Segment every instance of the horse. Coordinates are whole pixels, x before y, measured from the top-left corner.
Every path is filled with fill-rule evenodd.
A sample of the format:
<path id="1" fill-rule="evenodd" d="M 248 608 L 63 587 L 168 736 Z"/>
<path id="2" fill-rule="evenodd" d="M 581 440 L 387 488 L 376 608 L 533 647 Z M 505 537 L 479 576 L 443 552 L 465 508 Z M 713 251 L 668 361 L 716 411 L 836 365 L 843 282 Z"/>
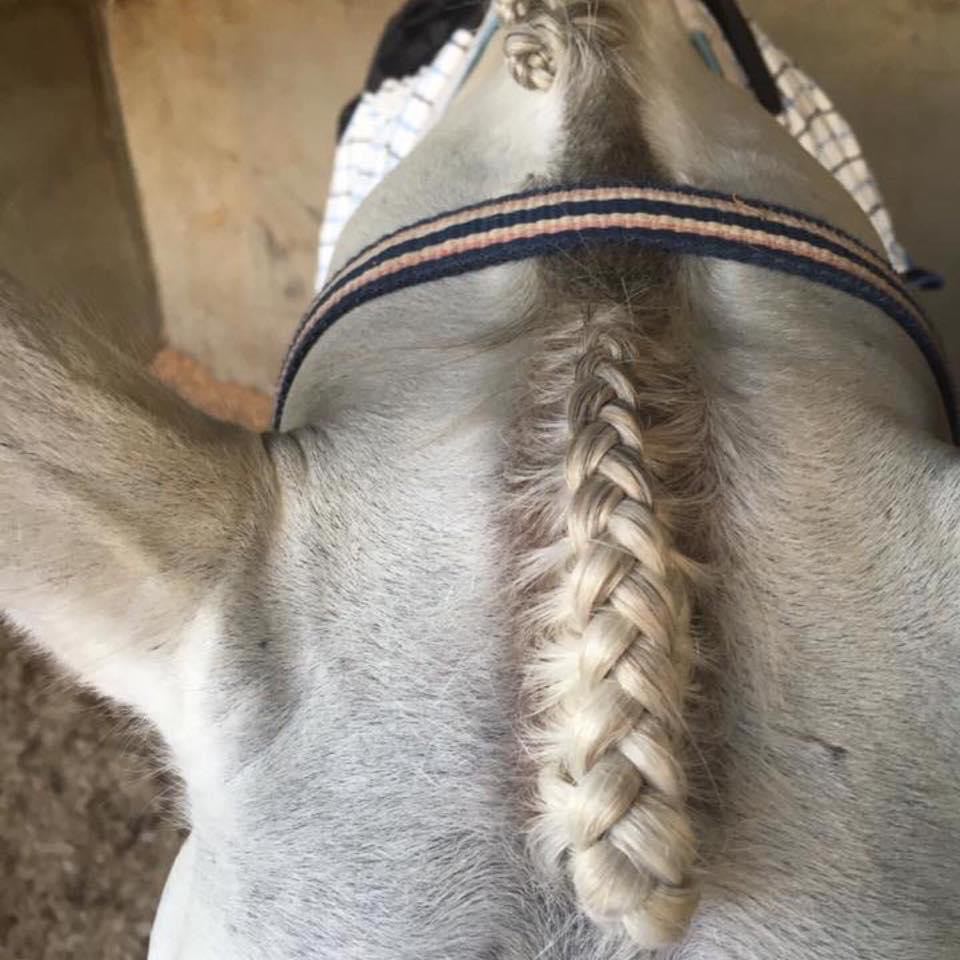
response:
<path id="1" fill-rule="evenodd" d="M 954 956 L 960 924 L 960 667 L 960 467 L 937 379 L 911 338 L 870 298 L 802 272 L 771 268 L 741 236 L 734 255 L 668 244 L 668 229 L 643 244 L 589 238 L 569 247 L 455 270 L 357 303 L 301 357 L 273 431 L 259 435 L 201 415 L 87 332 L 75 310 L 42 302 L 5 279 L 0 292 L 0 509 L 0 609 L 75 677 L 156 726 L 182 782 L 189 833 L 168 879 L 151 938 L 151 960 L 446 960 L 723 960 Z M 491 46 L 441 121 L 366 201 L 341 236 L 333 268 L 341 272 L 397 231 L 501 198 L 542 197 L 569 184 L 657 185 L 696 204 L 742 210 L 837 238 L 869 264 L 878 238 L 851 197 L 744 92 L 706 70 L 667 0 L 519 0 L 499 3 L 506 38 Z"/>

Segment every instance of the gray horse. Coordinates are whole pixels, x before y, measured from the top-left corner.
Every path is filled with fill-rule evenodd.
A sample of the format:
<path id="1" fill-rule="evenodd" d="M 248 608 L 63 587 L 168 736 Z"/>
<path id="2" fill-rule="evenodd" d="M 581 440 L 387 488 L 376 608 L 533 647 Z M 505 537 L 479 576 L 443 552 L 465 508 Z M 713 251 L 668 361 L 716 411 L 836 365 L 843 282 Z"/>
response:
<path id="1" fill-rule="evenodd" d="M 0 608 L 79 679 L 131 707 L 160 730 L 183 782 L 191 832 L 170 877 L 151 940 L 154 960 L 622 960 L 654 954 L 694 960 L 955 958 L 960 934 L 960 466 L 933 377 L 908 337 L 873 305 L 808 280 L 733 261 L 610 246 L 496 266 L 398 291 L 355 309 L 308 354 L 288 396 L 281 431 L 261 437 L 212 421 L 184 405 L 85 332 L 71 312 L 34 303 L 7 281 L 0 286 Z M 667 0 L 534 0 L 502 4 L 507 46 L 491 48 L 442 121 L 365 203 L 339 242 L 338 265 L 384 234 L 424 217 L 529 187 L 600 178 L 661 181 L 759 198 L 819 217 L 876 247 L 871 227 L 844 191 L 745 94 L 704 69 Z"/>

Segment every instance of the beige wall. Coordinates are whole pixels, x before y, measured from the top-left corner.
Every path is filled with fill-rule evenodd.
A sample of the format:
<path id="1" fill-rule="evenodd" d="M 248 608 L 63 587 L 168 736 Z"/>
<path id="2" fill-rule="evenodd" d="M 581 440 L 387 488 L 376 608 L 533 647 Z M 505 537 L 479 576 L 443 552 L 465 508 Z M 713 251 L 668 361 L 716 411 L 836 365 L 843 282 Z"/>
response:
<path id="1" fill-rule="evenodd" d="M 113 0 L 104 11 L 114 69 L 167 334 L 172 343 L 209 364 L 218 376 L 267 389 L 273 386 L 285 345 L 312 291 L 319 221 L 327 190 L 337 112 L 360 87 L 372 50 L 386 17 L 398 7 L 397 0 L 132 0 Z"/>
<path id="2" fill-rule="evenodd" d="M 72 0 L 0 0 L 0 267 L 45 296 L 71 300 L 98 316 L 108 337 L 136 348 L 145 359 L 155 350 L 159 329 L 159 316 L 141 232 L 133 183 L 123 146 L 123 126 L 110 94 L 110 81 L 93 4 Z"/>

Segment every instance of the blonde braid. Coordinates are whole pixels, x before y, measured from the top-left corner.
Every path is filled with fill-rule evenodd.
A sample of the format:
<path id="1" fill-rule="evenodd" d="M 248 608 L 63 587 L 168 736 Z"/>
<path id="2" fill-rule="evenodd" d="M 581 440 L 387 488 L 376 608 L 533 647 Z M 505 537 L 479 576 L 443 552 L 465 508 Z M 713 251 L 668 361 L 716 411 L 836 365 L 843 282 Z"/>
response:
<path id="1" fill-rule="evenodd" d="M 497 16 L 507 27 L 504 49 L 508 65 L 515 80 L 524 87 L 545 91 L 552 86 L 564 54 L 576 54 L 580 49 L 601 44 L 611 47 L 622 41 L 621 23 L 614 10 L 604 10 L 601 16 L 596 0 L 497 0 Z"/>
<path id="2" fill-rule="evenodd" d="M 532 380 L 535 417 L 526 403 L 517 507 L 520 536 L 535 536 L 538 546 L 524 553 L 523 583 L 540 586 L 540 603 L 524 587 L 518 601 L 537 656 L 530 672 L 538 782 L 538 814 L 532 838 L 543 860 L 568 868 L 581 909 L 599 924 L 621 928 L 636 944 L 651 948 L 674 942 L 683 934 L 697 902 L 696 845 L 686 810 L 687 787 L 682 756 L 687 733 L 684 711 L 696 655 L 691 626 L 692 597 L 701 567 L 678 547 L 674 530 L 688 527 L 700 508 L 704 414 L 686 353 L 669 317 L 634 317 L 629 307 L 611 307 L 604 316 L 567 302 L 580 316 L 550 336 L 536 356 Z M 563 487 L 555 483 L 560 443 L 565 447 Z M 558 401 L 567 405 L 562 432 L 556 418 Z"/>
<path id="3" fill-rule="evenodd" d="M 570 500 L 565 518 L 569 556 L 563 560 L 557 621 L 538 668 L 541 705 L 546 707 L 539 788 L 542 810 L 539 831 L 556 855 L 568 850 L 570 873 L 583 910 L 599 923 L 621 923 L 636 943 L 651 947 L 674 941 L 685 928 L 698 899 L 692 874 L 696 846 L 685 809 L 686 782 L 677 751 L 684 734 L 683 707 L 694 657 L 690 629 L 690 579 L 695 566 L 676 549 L 668 526 L 658 514 L 653 488 L 656 482 L 644 462 L 645 443 L 639 414 L 643 401 L 627 370 L 635 356 L 627 338 L 605 331 L 595 335 L 576 365 L 574 390 L 569 403 L 566 479 Z"/>
<path id="4" fill-rule="evenodd" d="M 531 0 L 498 0 L 497 10 L 500 20 L 509 27 L 504 44 L 505 54 L 514 79 L 521 85 L 529 89 L 548 90 L 555 79 L 558 47 L 562 44 L 563 36 L 554 16 L 537 15 L 532 9 Z M 548 8 L 557 8 L 559 4 L 549 2 L 542 5 Z"/>
<path id="5" fill-rule="evenodd" d="M 624 930 L 639 946 L 656 947 L 677 941 L 684 932 L 697 903 L 696 846 L 686 807 L 687 787 L 682 754 L 687 732 L 684 716 L 695 656 L 690 617 L 699 568 L 680 545 L 693 540 L 706 485 L 701 461 L 706 420 L 671 282 L 653 259 L 634 254 L 627 259 L 595 257 L 579 290 L 570 268 L 543 266 L 551 332 L 535 356 L 533 408 L 518 448 L 527 461 L 519 479 L 521 530 L 540 544 L 528 557 L 525 583 L 546 587 L 541 603 L 519 597 L 537 655 L 531 674 L 536 717 L 539 812 L 534 837 L 547 860 L 566 863 L 581 907 L 596 922 Z M 499 0 L 498 13 L 507 26 L 505 57 L 515 80 L 526 87 L 546 91 L 560 78 L 573 127 L 602 93 L 607 104 L 639 99 L 630 58 L 640 14 L 636 0 Z M 557 405 L 565 402 L 564 489 L 557 489 L 558 438 Z M 628 137 L 630 112 L 610 114 L 610 140 Z M 598 299 L 616 296 L 621 282 L 625 300 L 597 310 Z"/>

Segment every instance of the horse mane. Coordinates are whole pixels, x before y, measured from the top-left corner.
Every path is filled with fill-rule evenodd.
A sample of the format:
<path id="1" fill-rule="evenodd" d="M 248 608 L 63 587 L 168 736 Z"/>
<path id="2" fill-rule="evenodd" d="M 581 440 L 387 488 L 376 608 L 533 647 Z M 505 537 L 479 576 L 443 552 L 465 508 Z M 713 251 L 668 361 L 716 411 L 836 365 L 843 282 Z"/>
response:
<path id="1" fill-rule="evenodd" d="M 541 261 L 542 296 L 535 318 L 527 392 L 518 418 L 511 516 L 520 564 L 516 602 L 524 648 L 535 652 L 527 675 L 532 717 L 530 739 L 538 775 L 534 848 L 543 863 L 566 866 L 582 910 L 599 924 L 624 931 L 636 944 L 651 948 L 676 941 L 684 933 L 697 902 L 697 845 L 687 807 L 688 700 L 698 652 L 692 613 L 705 570 L 697 558 L 697 519 L 707 495 L 704 462 L 706 415 L 691 354 L 689 328 L 668 260 L 657 254 L 597 252 L 576 263 Z M 500 14 L 509 25 L 506 53 L 516 81 L 539 90 L 561 81 L 572 97 L 602 76 L 625 97 L 635 98 L 615 51 L 630 31 L 624 3 L 502 2 Z"/>

